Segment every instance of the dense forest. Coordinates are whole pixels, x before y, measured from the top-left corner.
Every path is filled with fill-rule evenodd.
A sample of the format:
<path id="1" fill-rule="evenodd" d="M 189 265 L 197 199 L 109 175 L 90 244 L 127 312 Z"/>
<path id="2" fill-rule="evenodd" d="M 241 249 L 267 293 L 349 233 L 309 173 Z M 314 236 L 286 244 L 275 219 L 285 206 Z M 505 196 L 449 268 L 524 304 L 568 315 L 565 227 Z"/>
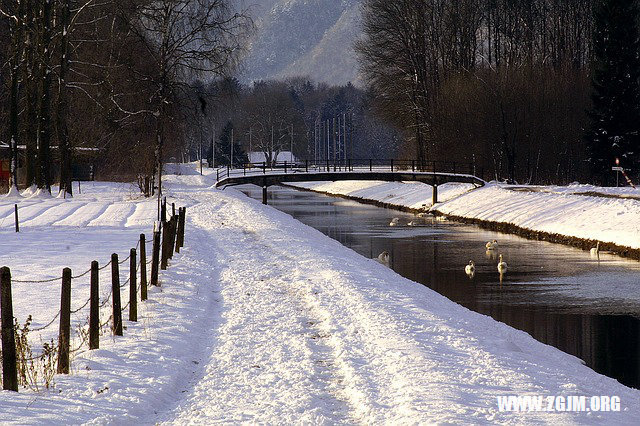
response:
<path id="1" fill-rule="evenodd" d="M 596 103 L 592 103 L 592 76 L 608 64 L 628 60 L 621 70 L 630 69 L 629 58 L 638 57 L 636 2 L 619 0 L 541 0 L 519 1 L 504 0 L 414 1 L 365 0 L 363 6 L 363 36 L 357 46 L 365 79 L 374 93 L 378 112 L 389 122 L 403 129 L 413 155 L 422 160 L 445 159 L 476 162 L 493 173 L 484 177 L 523 182 L 559 183 L 593 178 L 605 184 L 615 157 L 620 157 L 624 166 L 638 172 L 637 157 L 615 149 L 617 128 L 594 122 Z M 600 80 L 609 99 L 628 98 L 618 109 L 637 111 L 638 98 L 627 93 L 637 91 L 637 72 L 627 73 L 621 72 L 616 75 L 626 82 L 614 89 L 609 81 Z M 596 159 L 593 138 L 588 135 L 598 129 L 608 128 L 609 132 Z M 617 52 L 627 49 L 628 55 L 598 56 L 619 46 Z M 636 114 L 634 119 L 637 133 L 640 117 Z M 617 114 L 611 107 L 605 115 Z M 625 129 L 626 135 L 632 134 L 634 130 Z"/>
<path id="2" fill-rule="evenodd" d="M 184 127 L 192 83 L 197 77 L 220 78 L 234 71 L 254 25 L 244 12 L 233 8 L 234 2 L 226 0 L 1 0 L 0 5 L 0 39 L 4 41 L 0 48 L 0 140 L 8 142 L 11 148 L 12 186 L 19 181 L 26 187 L 35 186 L 49 192 L 54 179 L 59 180 L 62 191 L 71 192 L 71 162 L 81 156 L 93 155 L 100 166 L 97 171 L 104 177 L 125 179 L 140 175 L 147 184 L 144 189 L 149 193 L 155 188 L 161 192 L 161 172 L 164 159 L 182 150 Z M 24 170 L 19 179 L 15 172 L 18 161 Z M 24 152 L 19 158 L 17 151 Z"/>
<path id="3" fill-rule="evenodd" d="M 256 161 L 271 163 L 277 159 L 284 161 L 278 154 L 286 152 L 292 153 L 295 159 L 322 162 L 327 160 L 334 162 L 350 159 L 389 159 L 398 155 L 403 136 L 392 127 L 383 123 L 374 114 L 370 94 L 349 84 L 342 86 L 331 86 L 324 84 L 316 84 L 304 78 L 292 78 L 283 80 L 259 81 L 245 86 L 232 77 L 208 83 L 200 83 L 194 86 L 191 98 L 192 111 L 188 128 L 185 155 L 190 158 L 205 157 L 219 165 L 233 164 L 240 167 L 248 159 L 244 154 L 251 152 L 261 153 Z M 215 145 L 215 157 L 211 154 Z"/>
<path id="4" fill-rule="evenodd" d="M 233 77 L 241 66 L 254 26 L 246 11 L 234 8 L 239 3 L 229 0 L 0 0 L 0 73 L 0 153 L 10 152 L 11 183 L 49 191 L 54 180 L 69 195 L 75 164 L 84 161 L 96 166 L 98 178 L 137 179 L 144 193 L 160 192 L 162 163 L 207 157 L 219 165 L 249 161 L 248 151 L 261 152 L 268 163 L 289 150 L 295 158 L 315 161 L 380 158 L 412 159 L 423 165 L 436 160 L 473 163 L 485 178 L 535 183 L 566 183 L 578 180 L 609 184 L 615 159 L 637 179 L 640 168 L 640 50 L 637 2 L 624 0 L 459 0 L 362 0 L 362 35 L 356 45 L 365 87 L 319 85 L 303 77 L 243 84 Z"/>

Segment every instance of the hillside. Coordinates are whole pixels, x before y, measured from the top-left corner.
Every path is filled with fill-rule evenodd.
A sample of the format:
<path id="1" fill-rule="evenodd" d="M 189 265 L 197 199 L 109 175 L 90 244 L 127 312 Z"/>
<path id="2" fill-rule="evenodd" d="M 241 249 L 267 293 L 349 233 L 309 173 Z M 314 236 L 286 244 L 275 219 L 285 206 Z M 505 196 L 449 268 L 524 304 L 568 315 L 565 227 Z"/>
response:
<path id="1" fill-rule="evenodd" d="M 249 54 L 246 59 L 243 80 L 249 81 L 305 75 L 316 81 L 334 84 L 357 83 L 357 62 L 353 48 L 353 44 L 359 33 L 360 2 L 356 0 L 268 0 L 250 8 L 258 29 L 252 41 Z"/>

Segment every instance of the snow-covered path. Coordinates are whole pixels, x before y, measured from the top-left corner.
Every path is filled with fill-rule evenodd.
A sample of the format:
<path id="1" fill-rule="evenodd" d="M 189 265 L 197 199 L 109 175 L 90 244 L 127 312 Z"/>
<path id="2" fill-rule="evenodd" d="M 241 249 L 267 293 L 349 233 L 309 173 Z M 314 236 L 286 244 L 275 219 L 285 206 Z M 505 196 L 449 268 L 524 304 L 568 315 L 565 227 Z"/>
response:
<path id="1" fill-rule="evenodd" d="M 210 180 L 196 175 L 168 176 L 166 180 L 169 197 L 188 207 L 186 246 L 162 275 L 163 287 L 151 291 L 149 302 L 141 303 L 141 321 L 127 324 L 124 338 L 103 337 L 101 350 L 82 353 L 72 360 L 73 375 L 56 377 L 56 390 L 49 392 L 0 393 L 1 422 L 21 424 L 64 423 L 122 424 L 299 423 L 323 424 L 346 423 L 496 423 L 519 424 L 526 422 L 633 424 L 640 416 L 640 392 L 626 387 L 585 367 L 578 359 L 534 340 L 527 334 L 470 311 L 370 259 L 365 258 L 285 214 L 250 199 L 232 189 L 212 190 Z M 153 203 L 113 196 L 109 201 L 76 200 L 78 209 L 58 207 L 60 200 L 50 200 L 49 210 L 25 200 L 35 206 L 21 244 L 29 241 L 29 232 L 38 233 L 40 225 L 51 224 L 51 252 L 55 247 L 54 237 L 67 235 L 71 225 L 78 239 L 87 239 L 83 224 L 109 244 L 95 244 L 95 251 L 77 254 L 42 254 L 47 271 L 75 258 L 82 265 L 127 243 L 153 220 Z M 511 413 L 498 411 L 497 395 L 615 395 L 620 397 L 622 412 L 583 413 Z M 0 254 L 0 263 L 14 263 L 17 273 L 37 275 L 30 263 L 16 264 L 20 258 Z M 49 307 L 44 299 L 39 308 L 44 317 L 54 316 L 55 296 Z M 39 218 L 36 209 L 68 216 Z M 21 314 L 28 311 L 29 300 L 16 302 Z M 6 241 L 15 237 L 5 228 L 0 235 Z"/>
<path id="2" fill-rule="evenodd" d="M 420 285 L 403 278 L 376 262 L 366 259 L 289 217 L 229 189 L 209 196 L 212 200 L 190 209 L 192 223 L 203 232 L 215 232 L 216 247 L 212 267 L 219 272 L 222 308 L 204 370 L 193 378 L 194 385 L 176 406 L 158 418 L 169 423 L 207 423 L 212 421 L 347 423 L 494 422 L 519 423 L 524 420 L 578 422 L 601 419 L 622 421 L 637 410 L 640 394 L 592 371 L 576 359 L 485 316 L 475 314 Z M 573 395 L 596 395 L 613 393 L 626 400 L 624 413 L 529 413 L 517 415 L 497 412 L 496 396 L 510 394 Z"/>

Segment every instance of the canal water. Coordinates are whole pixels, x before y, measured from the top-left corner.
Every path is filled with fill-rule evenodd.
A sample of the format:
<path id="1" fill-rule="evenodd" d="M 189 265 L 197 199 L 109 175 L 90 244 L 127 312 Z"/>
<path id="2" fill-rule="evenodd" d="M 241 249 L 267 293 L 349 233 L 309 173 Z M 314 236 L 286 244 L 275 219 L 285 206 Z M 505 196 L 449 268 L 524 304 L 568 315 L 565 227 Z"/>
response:
<path id="1" fill-rule="evenodd" d="M 422 220 L 422 226 L 405 226 L 415 215 L 358 203 L 353 201 L 280 187 L 270 187 L 268 202 L 274 207 L 313 227 L 366 257 L 373 258 L 386 250 L 390 255 L 390 267 L 403 276 L 423 284 L 471 310 L 488 315 L 515 328 L 525 331 L 541 342 L 554 346 L 581 359 L 594 370 L 611 377 L 628 386 L 640 388 L 640 263 L 605 254 L 593 258 L 588 252 L 557 244 L 527 240 L 520 237 L 483 230 L 473 226 L 427 218 Z M 250 197 L 262 199 L 261 188 L 247 185 L 238 188 Z M 503 254 L 509 270 L 501 279 L 497 269 L 497 254 Z M 469 260 L 475 261 L 476 273 L 471 279 L 464 271 Z M 485 251 L 485 242 L 498 240 L 498 250 Z M 400 226 L 388 226 L 394 217 L 399 218 Z"/>

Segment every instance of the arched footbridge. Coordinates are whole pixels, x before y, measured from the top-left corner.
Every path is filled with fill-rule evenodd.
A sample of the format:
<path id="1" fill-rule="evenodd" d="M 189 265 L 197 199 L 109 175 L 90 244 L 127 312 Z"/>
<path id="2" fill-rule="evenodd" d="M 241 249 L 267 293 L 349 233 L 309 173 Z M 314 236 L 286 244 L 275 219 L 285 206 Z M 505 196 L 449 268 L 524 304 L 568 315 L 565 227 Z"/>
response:
<path id="1" fill-rule="evenodd" d="M 285 163 L 284 167 L 268 168 L 264 166 L 260 167 L 247 167 L 232 169 L 218 169 L 216 173 L 216 187 L 222 187 L 247 184 L 253 184 L 263 188 L 263 203 L 267 204 L 267 190 L 269 186 L 285 183 L 320 181 L 342 181 L 346 180 L 383 181 L 393 182 L 410 181 L 421 182 L 433 186 L 433 203 L 437 203 L 438 195 L 437 186 L 447 183 L 469 183 L 479 187 L 487 184 L 484 180 L 472 174 L 432 171 L 404 170 L 394 167 L 393 162 L 391 167 L 330 167 L 325 166 L 319 167 L 310 166 L 308 163 L 303 165 Z"/>

